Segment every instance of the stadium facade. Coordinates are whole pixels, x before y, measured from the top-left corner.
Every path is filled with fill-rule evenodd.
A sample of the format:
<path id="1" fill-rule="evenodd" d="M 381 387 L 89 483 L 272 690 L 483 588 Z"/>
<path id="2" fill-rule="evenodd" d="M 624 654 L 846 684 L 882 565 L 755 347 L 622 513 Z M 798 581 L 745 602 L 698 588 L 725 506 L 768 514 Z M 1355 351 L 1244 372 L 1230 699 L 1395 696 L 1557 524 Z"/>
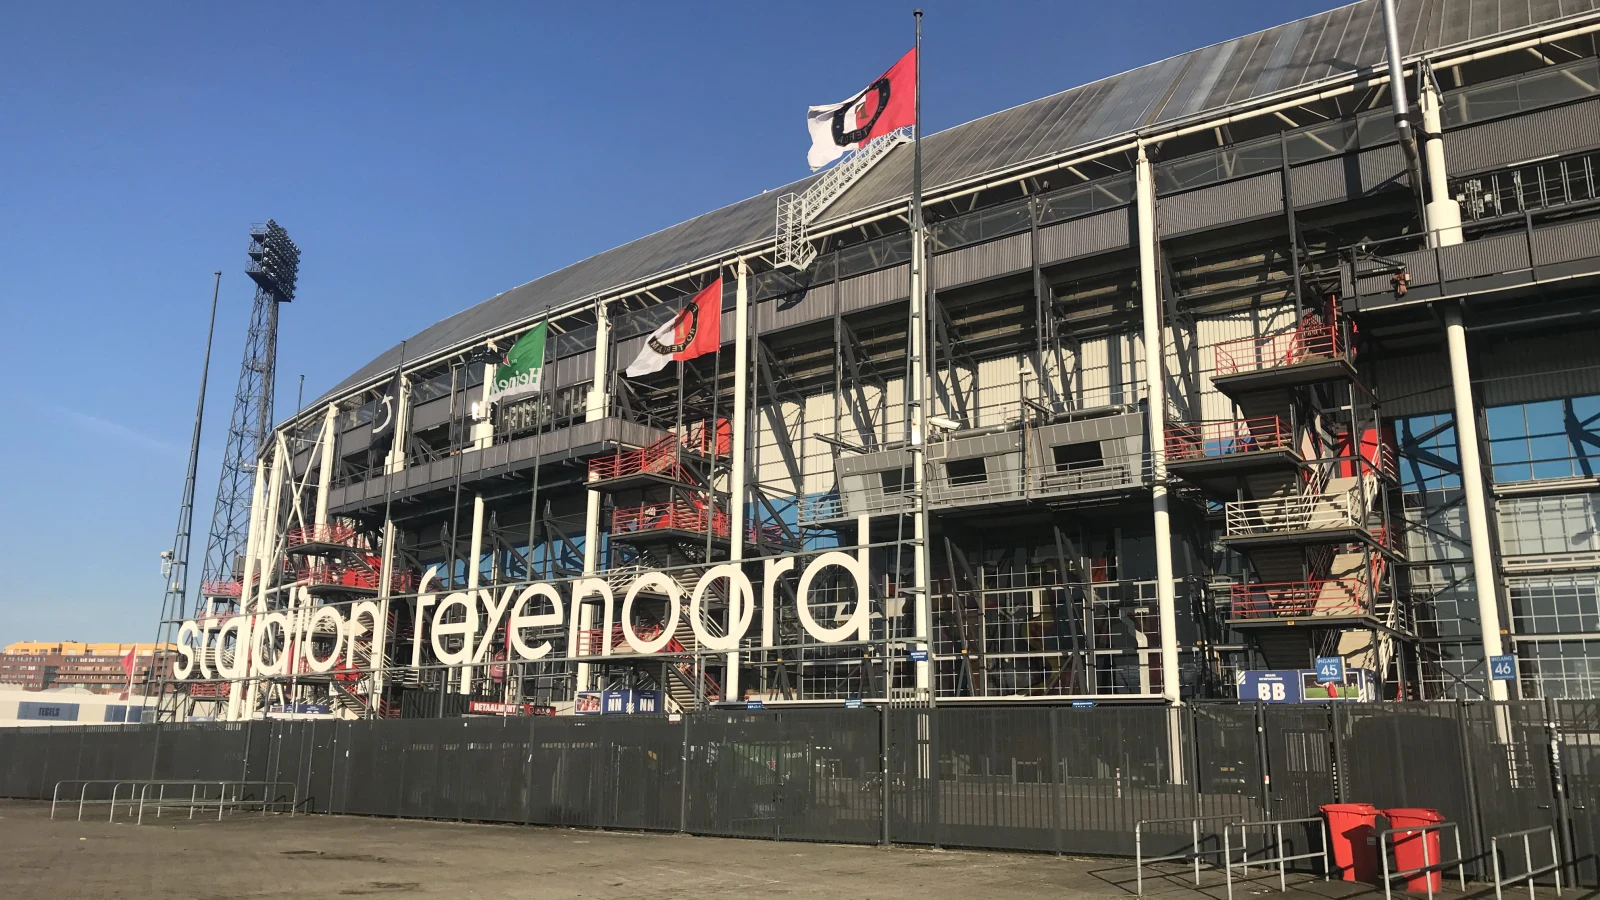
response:
<path id="1" fill-rule="evenodd" d="M 1600 542 L 1593 461 L 1600 442 L 1600 5 L 1592 0 L 1422 0 L 1398 3 L 1397 31 L 1416 154 L 1397 128 L 1380 3 L 1367 1 L 1172 58 L 929 135 L 922 141 L 925 235 L 911 231 L 912 146 L 887 141 L 785 191 L 814 201 L 797 226 L 795 208 L 765 193 L 600 254 L 456 313 L 379 356 L 275 430 L 256 467 L 250 539 L 230 578 L 211 580 L 178 634 L 188 696 L 221 718 L 326 706 L 349 716 L 436 715 L 468 710 L 588 711 L 608 702 L 681 711 L 716 704 L 1183 702 L 1276 684 L 1291 694 L 1334 682 L 1369 699 L 1600 696 Z M 718 350 L 636 378 L 624 373 L 656 332 L 720 278 L 722 323 Z M 519 338 L 547 331 L 536 392 L 493 398 L 496 369 Z M 1293 679 L 1336 656 L 1344 673 Z M 1511 679 L 1491 679 L 1491 659 L 1510 655 Z"/>

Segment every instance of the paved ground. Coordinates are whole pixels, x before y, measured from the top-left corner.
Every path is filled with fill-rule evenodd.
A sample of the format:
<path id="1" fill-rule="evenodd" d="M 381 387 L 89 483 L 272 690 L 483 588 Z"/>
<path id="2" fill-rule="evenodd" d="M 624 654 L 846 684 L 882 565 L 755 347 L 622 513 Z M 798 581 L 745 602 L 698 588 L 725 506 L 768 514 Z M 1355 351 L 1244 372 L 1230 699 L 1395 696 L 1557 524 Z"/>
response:
<path id="1" fill-rule="evenodd" d="M 1039 855 L 732 840 L 683 836 L 325 816 L 295 817 L 242 815 L 221 821 L 126 825 L 49 818 L 49 803 L 0 801 L 0 898 L 7 900 L 75 900 L 79 898 L 297 898 L 347 897 L 554 898 L 848 898 L 852 900 L 1038 898 L 1132 898 L 1134 870 L 1128 861 Z M 1220 875 L 1207 873 L 1202 893 L 1176 879 L 1147 883 L 1147 893 L 1163 900 L 1224 900 Z M 1297 900 L 1383 896 L 1351 885 L 1309 882 L 1289 892 Z M 1239 888 L 1235 900 L 1278 897 L 1275 880 Z"/>

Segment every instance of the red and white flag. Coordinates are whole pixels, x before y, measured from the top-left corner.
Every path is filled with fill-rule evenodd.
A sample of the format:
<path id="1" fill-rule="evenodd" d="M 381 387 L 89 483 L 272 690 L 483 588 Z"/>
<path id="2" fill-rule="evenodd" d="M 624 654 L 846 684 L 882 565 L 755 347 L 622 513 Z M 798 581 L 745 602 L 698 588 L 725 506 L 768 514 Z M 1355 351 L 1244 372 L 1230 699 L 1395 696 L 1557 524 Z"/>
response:
<path id="1" fill-rule="evenodd" d="M 121 700 L 127 700 L 132 690 L 134 673 L 136 665 L 136 655 L 137 647 L 135 646 L 121 659 L 121 666 L 126 673 L 127 679 L 126 689 L 121 694 Z"/>
<path id="2" fill-rule="evenodd" d="M 904 55 L 897 63 L 865 89 L 842 103 L 810 107 L 807 119 L 812 142 L 808 157 L 810 168 L 814 171 L 828 165 L 848 151 L 856 149 L 877 137 L 916 123 L 917 50 L 913 49 Z"/>
<path id="3" fill-rule="evenodd" d="M 696 294 L 678 314 L 651 334 L 637 356 L 624 372 L 628 377 L 637 377 L 661 371 L 671 361 L 685 361 L 716 352 L 721 343 L 722 280 L 720 276 Z"/>

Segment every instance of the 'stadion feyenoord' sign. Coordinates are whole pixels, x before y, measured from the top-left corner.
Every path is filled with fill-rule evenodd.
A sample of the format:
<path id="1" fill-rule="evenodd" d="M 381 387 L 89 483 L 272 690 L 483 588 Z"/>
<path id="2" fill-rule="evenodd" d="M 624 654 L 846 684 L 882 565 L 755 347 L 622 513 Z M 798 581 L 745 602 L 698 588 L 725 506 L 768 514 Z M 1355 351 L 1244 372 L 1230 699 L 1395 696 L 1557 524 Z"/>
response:
<path id="1" fill-rule="evenodd" d="M 606 581 L 592 576 L 561 585 L 544 582 L 439 594 L 425 592 L 437 570 L 429 569 L 415 602 L 417 622 L 410 650 L 410 667 L 421 667 L 425 640 L 439 662 L 459 669 L 459 692 L 468 694 L 474 667 L 489 666 L 492 638 L 503 631 L 509 638 L 510 661 L 544 660 L 553 650 L 550 640 L 530 640 L 524 632 L 567 624 L 569 647 L 579 647 L 580 611 L 585 602 L 599 605 L 600 620 L 588 624 L 606 635 L 617 621 L 627 646 L 636 654 L 660 654 L 673 637 L 685 605 L 684 586 L 665 572 L 649 571 L 637 575 L 619 596 Z M 177 678 L 236 679 L 281 676 L 300 670 L 300 660 L 313 673 L 359 668 L 351 648 L 365 637 L 375 644 L 384 643 L 385 618 L 378 600 L 350 603 L 347 612 L 333 605 L 315 606 L 307 589 L 299 588 L 292 608 L 184 621 L 179 628 Z M 818 554 L 799 574 L 797 617 L 809 635 L 821 643 L 836 643 L 863 634 L 869 621 L 868 566 L 864 556 L 835 550 Z M 736 651 L 756 616 L 755 588 L 739 564 L 710 566 L 698 579 L 687 598 L 687 616 L 700 646 L 710 651 Z M 829 627 L 819 623 L 810 608 L 811 587 L 821 573 L 836 566 L 854 585 L 855 605 L 845 622 Z M 646 641 L 634 631 L 632 611 L 639 595 L 647 591 L 667 598 L 666 621 L 658 635 Z M 700 610 L 717 582 L 725 582 L 730 605 L 726 635 L 707 630 Z M 763 559 L 762 607 L 774 610 L 777 578 L 796 569 L 795 557 Z M 333 635 L 333 649 L 321 658 L 307 638 L 310 634 Z M 199 647 L 229 645 L 249 652 L 201 653 Z M 612 654 L 607 641 L 599 655 Z"/>

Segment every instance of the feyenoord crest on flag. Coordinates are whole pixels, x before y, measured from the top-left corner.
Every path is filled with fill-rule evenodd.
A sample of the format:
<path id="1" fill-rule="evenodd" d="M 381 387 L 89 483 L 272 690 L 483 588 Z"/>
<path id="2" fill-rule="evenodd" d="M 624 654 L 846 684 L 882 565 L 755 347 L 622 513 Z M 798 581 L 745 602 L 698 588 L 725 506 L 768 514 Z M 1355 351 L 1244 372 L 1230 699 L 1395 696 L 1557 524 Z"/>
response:
<path id="1" fill-rule="evenodd" d="M 519 339 L 508 352 L 504 360 L 496 369 L 493 383 L 490 390 L 490 402 L 497 402 L 539 392 L 546 346 L 547 322 L 541 322 Z"/>
<path id="2" fill-rule="evenodd" d="M 917 52 L 914 48 L 864 90 L 848 100 L 837 104 L 809 107 L 808 126 L 812 140 L 807 162 L 813 171 L 828 165 L 848 151 L 854 150 L 876 138 L 901 128 L 914 125 L 916 121 Z"/>
<path id="3" fill-rule="evenodd" d="M 679 313 L 652 333 L 625 372 L 628 377 L 637 377 L 661 371 L 671 361 L 685 361 L 716 352 L 721 342 L 722 278 L 717 279 L 697 293 Z"/>

